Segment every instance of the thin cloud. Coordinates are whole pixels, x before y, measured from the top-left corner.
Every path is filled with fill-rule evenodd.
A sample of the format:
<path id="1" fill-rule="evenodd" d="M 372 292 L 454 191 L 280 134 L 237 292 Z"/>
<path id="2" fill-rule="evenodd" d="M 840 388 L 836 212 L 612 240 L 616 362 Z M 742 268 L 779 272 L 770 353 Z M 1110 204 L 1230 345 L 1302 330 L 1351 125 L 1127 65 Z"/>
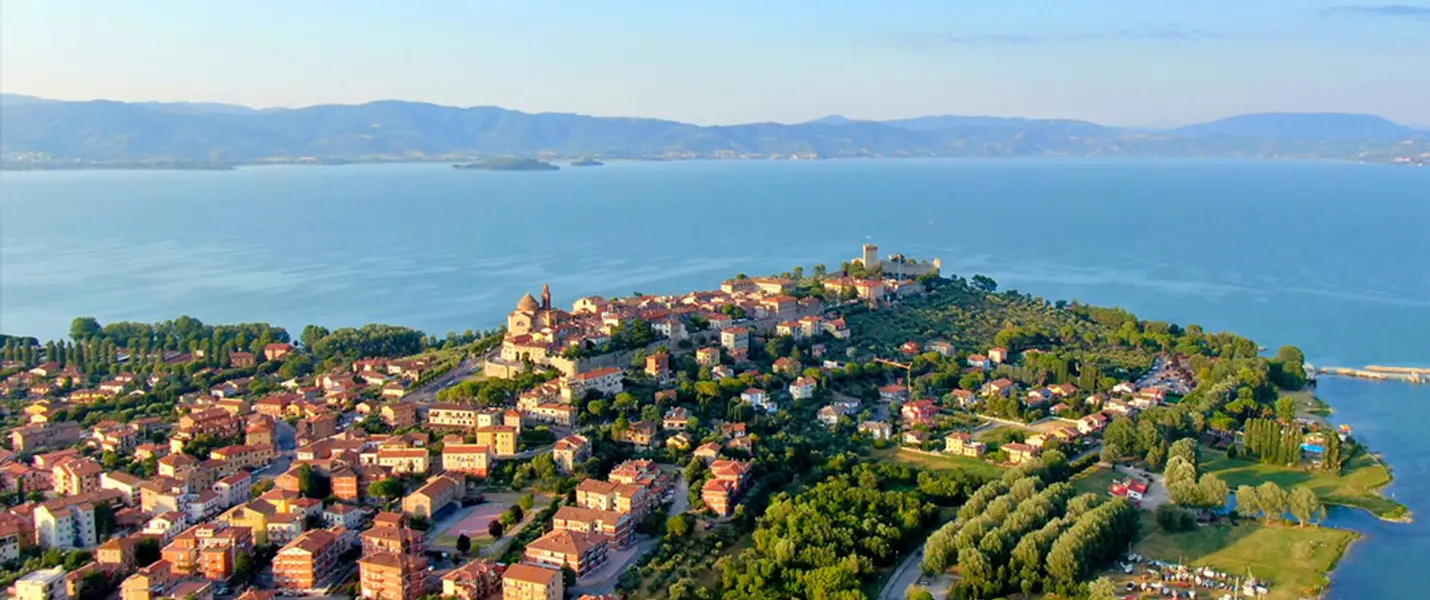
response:
<path id="1" fill-rule="evenodd" d="M 1430 21 L 1430 6 L 1396 5 L 1350 5 L 1327 8 L 1322 13 L 1331 16 L 1367 16 L 1405 18 Z"/>
<path id="2" fill-rule="evenodd" d="M 1093 33 L 1022 34 L 998 33 L 934 33 L 906 34 L 898 37 L 899 41 L 929 44 L 973 45 L 1028 45 L 1033 44 L 1131 40 L 1178 42 L 1191 42 L 1223 39 L 1223 35 L 1217 32 L 1170 25 L 1164 27 L 1140 29 L 1126 29 L 1109 32 Z"/>

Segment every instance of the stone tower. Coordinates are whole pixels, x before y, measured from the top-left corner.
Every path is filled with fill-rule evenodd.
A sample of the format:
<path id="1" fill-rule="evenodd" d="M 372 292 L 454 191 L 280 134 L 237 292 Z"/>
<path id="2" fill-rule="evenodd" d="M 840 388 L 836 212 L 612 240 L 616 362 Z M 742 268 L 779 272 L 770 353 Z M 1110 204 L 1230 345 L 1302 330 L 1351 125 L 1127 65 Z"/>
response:
<path id="1" fill-rule="evenodd" d="M 878 253 L 878 246 L 875 244 L 867 243 L 862 245 L 862 260 L 863 264 L 866 269 L 872 269 L 877 268 L 880 264 L 880 259 Z"/>

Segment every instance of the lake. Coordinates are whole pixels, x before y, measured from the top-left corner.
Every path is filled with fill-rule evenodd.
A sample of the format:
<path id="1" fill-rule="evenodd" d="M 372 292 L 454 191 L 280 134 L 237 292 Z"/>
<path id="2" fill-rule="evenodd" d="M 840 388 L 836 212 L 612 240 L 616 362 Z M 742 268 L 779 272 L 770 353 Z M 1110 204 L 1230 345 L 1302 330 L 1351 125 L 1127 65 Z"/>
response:
<path id="1" fill-rule="evenodd" d="M 918 258 L 942 257 L 945 273 L 990 275 L 1002 285 L 1042 296 L 1122 306 L 1146 317 L 1239 332 L 1270 348 L 1297 343 L 1317 365 L 1430 364 L 1430 169 L 1315 162 L 1076 159 L 621 163 L 551 172 L 460 171 L 441 164 L 247 168 L 228 172 L 93 171 L 0 173 L 0 332 L 51 337 L 64 335 L 73 316 L 152 321 L 188 314 L 208 322 L 271 321 L 295 334 L 308 322 L 332 327 L 377 322 L 409 325 L 435 334 L 496 326 L 522 294 L 549 282 L 559 304 L 590 294 L 658 293 L 710 287 L 738 272 L 757 274 L 849 260 L 866 241 Z M 1365 531 L 1334 576 L 1333 598 L 1402 598 L 1424 588 L 1414 574 L 1430 550 L 1430 420 L 1425 410 L 1430 390 L 1403 384 L 1325 381 L 1320 392 L 1355 433 L 1389 458 L 1398 479 L 1390 490 L 1422 519 L 1410 525 L 1385 524 L 1349 511 L 1333 511 L 1333 521 Z"/>

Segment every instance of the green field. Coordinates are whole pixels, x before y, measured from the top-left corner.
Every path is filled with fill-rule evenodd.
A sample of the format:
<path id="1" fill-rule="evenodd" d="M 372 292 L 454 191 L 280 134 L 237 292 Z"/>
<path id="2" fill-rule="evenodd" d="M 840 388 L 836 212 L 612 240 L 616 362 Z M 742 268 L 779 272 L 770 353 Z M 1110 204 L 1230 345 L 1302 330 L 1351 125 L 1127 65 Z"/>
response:
<path id="1" fill-rule="evenodd" d="M 1103 498 L 1110 498 L 1108 487 L 1121 476 L 1111 469 L 1103 466 L 1095 466 L 1074 477 L 1070 482 L 1078 494 L 1089 493 L 1094 493 Z"/>
<path id="2" fill-rule="evenodd" d="M 1315 491 L 1323 503 L 1362 508 L 1383 519 L 1396 520 L 1409 518 L 1408 510 L 1402 505 L 1381 495 L 1378 491 L 1392 480 L 1389 470 L 1375 458 L 1363 452 L 1359 452 L 1347 462 L 1339 475 L 1324 471 L 1268 465 L 1236 459 L 1227 459 L 1223 451 L 1203 449 L 1201 460 L 1202 471 L 1216 474 L 1234 490 L 1238 485 L 1255 485 L 1270 480 L 1285 488 L 1306 487 Z"/>
<path id="3" fill-rule="evenodd" d="M 1192 532 L 1169 534 L 1159 530 L 1154 531 L 1134 546 L 1134 551 L 1147 557 L 1186 565 L 1207 566 L 1230 574 L 1243 575 L 1249 570 L 1255 576 L 1272 582 L 1269 600 L 1290 600 L 1312 596 L 1328 582 L 1326 575 L 1332 570 L 1348 545 L 1359 537 L 1358 533 L 1334 528 L 1279 525 L 1269 526 L 1254 522 L 1243 522 L 1236 525 L 1207 526 Z"/>
<path id="4" fill-rule="evenodd" d="M 965 457 L 938 455 L 940 456 L 927 455 L 900 448 L 873 452 L 876 459 L 909 463 L 928 469 L 937 471 L 946 470 L 968 470 L 979 473 L 991 478 L 1000 476 L 1005 469 L 1001 467 L 981 460 Z"/>

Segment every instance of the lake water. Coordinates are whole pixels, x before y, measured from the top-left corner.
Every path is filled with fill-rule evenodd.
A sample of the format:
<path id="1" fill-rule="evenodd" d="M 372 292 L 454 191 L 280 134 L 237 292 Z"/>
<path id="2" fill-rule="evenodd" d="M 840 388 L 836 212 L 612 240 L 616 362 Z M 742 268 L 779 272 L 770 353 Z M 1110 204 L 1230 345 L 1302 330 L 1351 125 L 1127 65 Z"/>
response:
<path id="1" fill-rule="evenodd" d="M 0 172 L 0 332 L 62 336 L 75 315 L 151 321 L 188 313 L 207 322 L 270 321 L 296 332 L 309 322 L 331 327 L 376 322 L 410 325 L 434 333 L 495 326 L 521 295 L 547 282 L 562 305 L 581 295 L 707 289 L 736 272 L 769 273 L 822 262 L 834 268 L 867 241 L 920 258 L 942 257 L 947 273 L 991 275 L 1003 285 L 1047 297 L 1120 305 L 1144 316 L 1237 331 L 1271 348 L 1294 342 L 1316 363 L 1355 366 L 1373 363 L 1430 366 L 1430 169 L 1310 162 L 1038 160 L 617 163 L 597 168 L 522 173 L 459 171 L 444 165 L 249 168 L 230 172 Z M 1397 472 L 1392 492 L 1423 519 L 1411 525 L 1382 524 L 1358 514 L 1336 510 L 1333 520 L 1366 532 L 1335 575 L 1334 598 L 1410 598 L 1424 590 L 1415 570 L 1430 551 L 1430 455 L 1429 388 L 1328 380 L 1320 391 L 1357 434 L 1386 455 Z"/>

